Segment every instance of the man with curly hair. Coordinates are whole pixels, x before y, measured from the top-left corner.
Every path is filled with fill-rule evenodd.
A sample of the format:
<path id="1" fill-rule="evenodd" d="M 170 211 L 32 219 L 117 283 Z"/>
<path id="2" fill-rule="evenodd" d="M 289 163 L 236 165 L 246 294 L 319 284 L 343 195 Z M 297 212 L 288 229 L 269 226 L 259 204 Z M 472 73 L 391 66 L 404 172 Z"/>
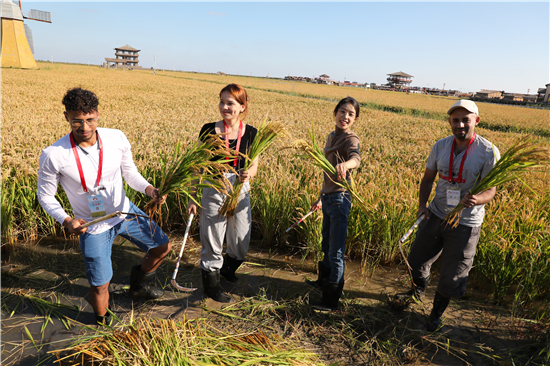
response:
<path id="1" fill-rule="evenodd" d="M 167 236 L 156 224 L 145 217 L 133 215 L 120 215 L 86 228 L 81 226 L 91 220 L 117 211 L 146 216 L 126 196 L 123 185 L 123 177 L 130 187 L 151 197 L 159 203 L 163 203 L 164 199 L 159 197 L 159 192 L 142 177 L 134 163 L 129 142 L 124 133 L 119 130 L 98 127 L 99 114 L 97 97 L 93 92 L 79 88 L 67 90 L 62 102 L 65 107 L 64 115 L 71 128 L 70 132 L 42 151 L 39 162 L 37 197 L 44 210 L 66 228 L 71 234 L 79 236 L 81 249 L 90 286 L 89 299 L 99 323 L 109 322 L 109 284 L 113 274 L 111 252 L 113 240 L 119 234 L 146 252 L 142 262 L 132 268 L 129 293 L 132 298 L 157 299 L 165 293 L 162 289 L 154 286 L 156 270 L 172 248 Z M 73 210 L 74 218 L 67 214 L 55 197 L 59 182 L 63 186 Z"/>

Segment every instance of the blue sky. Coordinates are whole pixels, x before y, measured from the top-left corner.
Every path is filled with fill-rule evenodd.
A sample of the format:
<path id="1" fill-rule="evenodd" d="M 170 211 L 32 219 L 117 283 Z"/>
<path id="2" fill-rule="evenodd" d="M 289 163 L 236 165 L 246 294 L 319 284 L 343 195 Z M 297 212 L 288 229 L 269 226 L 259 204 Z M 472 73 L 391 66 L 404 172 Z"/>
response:
<path id="1" fill-rule="evenodd" d="M 412 85 L 471 91 L 491 89 L 522 93 L 533 93 L 550 81 L 549 49 L 550 45 L 550 6 L 548 1 L 530 2 L 286 2 L 107 2 L 54 2 L 21 0 L 24 13 L 31 9 L 51 11 L 53 24 L 27 21 L 33 32 L 35 59 L 84 63 L 101 64 L 105 57 L 114 57 L 114 48 L 128 44 L 140 50 L 139 64 L 144 67 L 153 67 L 155 54 L 157 68 L 259 76 L 282 77 L 289 75 L 313 77 L 325 73 L 335 80 L 384 83 L 388 73 L 402 71 L 414 76 Z"/>

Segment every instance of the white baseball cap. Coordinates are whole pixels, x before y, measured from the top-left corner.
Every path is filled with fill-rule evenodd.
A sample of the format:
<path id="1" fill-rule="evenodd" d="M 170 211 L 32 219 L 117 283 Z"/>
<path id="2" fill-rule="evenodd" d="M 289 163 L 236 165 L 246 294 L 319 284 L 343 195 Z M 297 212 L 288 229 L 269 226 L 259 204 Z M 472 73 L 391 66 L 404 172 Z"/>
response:
<path id="1" fill-rule="evenodd" d="M 470 112 L 475 114 L 479 116 L 478 108 L 476 104 L 473 101 L 465 99 L 463 99 L 458 101 L 447 111 L 448 115 L 451 115 L 454 110 L 459 108 L 463 108 L 469 111 Z"/>

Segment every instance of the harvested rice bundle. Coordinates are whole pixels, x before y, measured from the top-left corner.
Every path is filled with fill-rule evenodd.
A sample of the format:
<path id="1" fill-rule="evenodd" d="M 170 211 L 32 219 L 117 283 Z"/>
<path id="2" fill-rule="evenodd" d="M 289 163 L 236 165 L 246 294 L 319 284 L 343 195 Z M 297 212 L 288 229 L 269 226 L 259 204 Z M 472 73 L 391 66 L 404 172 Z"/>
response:
<path id="1" fill-rule="evenodd" d="M 313 126 L 309 133 L 311 140 L 311 144 L 304 140 L 296 140 L 295 143 L 298 149 L 299 149 L 305 154 L 299 154 L 298 157 L 309 159 L 314 166 L 321 168 L 324 172 L 336 175 L 336 169 L 326 158 L 323 149 L 318 144 L 315 138 L 314 129 Z M 347 190 L 365 212 L 369 210 L 369 208 L 364 200 L 358 193 L 352 176 L 350 174 L 350 180 L 349 182 L 345 179 L 338 181 L 331 180 L 339 186 Z"/>
<path id="2" fill-rule="evenodd" d="M 252 143 L 249 148 L 245 157 L 244 171 L 248 170 L 252 164 L 274 141 L 279 134 L 284 131 L 284 126 L 279 122 L 271 122 L 267 123 L 267 116 L 258 128 L 257 133 Z M 231 190 L 219 211 L 219 214 L 228 217 L 232 217 L 234 216 L 243 183 L 237 178 L 233 185 Z"/>
<path id="3" fill-rule="evenodd" d="M 231 171 L 231 169 L 227 164 L 223 164 L 225 157 L 229 154 L 220 138 L 213 136 L 203 140 L 204 142 L 197 141 L 187 149 L 183 150 L 180 142 L 178 142 L 172 155 L 162 153 L 160 158 L 161 166 L 160 176 L 161 175 L 160 183 L 158 187 L 160 197 L 173 193 L 181 196 L 185 196 L 199 204 L 191 194 L 189 189 L 195 188 L 212 187 L 219 191 L 225 191 L 226 184 L 223 181 L 225 172 Z M 150 218 L 162 225 L 162 221 L 160 205 L 153 200 L 150 200 L 145 207 L 146 211 Z"/>
<path id="4" fill-rule="evenodd" d="M 140 318 L 136 320 L 132 319 L 129 324 L 98 330 L 94 333 L 72 338 L 73 344 L 65 348 L 48 352 L 56 356 L 56 362 L 65 364 L 78 365 L 198 365 L 259 365 L 316 366 L 321 364 L 316 355 L 310 351 L 302 349 L 289 341 L 277 336 L 267 335 L 259 330 L 248 332 L 228 332 L 214 328 L 204 319 L 190 319 L 184 317 L 177 320 Z"/>
<path id="5" fill-rule="evenodd" d="M 550 160 L 550 149 L 537 146 L 532 142 L 531 137 L 520 137 L 513 145 L 496 163 L 484 178 L 478 182 L 480 177 L 477 178 L 473 188 L 468 192 L 472 195 L 485 191 L 493 187 L 518 179 L 517 173 L 522 173 L 542 167 Z M 459 222 L 464 206 L 460 203 L 444 218 L 453 228 L 458 226 Z"/>

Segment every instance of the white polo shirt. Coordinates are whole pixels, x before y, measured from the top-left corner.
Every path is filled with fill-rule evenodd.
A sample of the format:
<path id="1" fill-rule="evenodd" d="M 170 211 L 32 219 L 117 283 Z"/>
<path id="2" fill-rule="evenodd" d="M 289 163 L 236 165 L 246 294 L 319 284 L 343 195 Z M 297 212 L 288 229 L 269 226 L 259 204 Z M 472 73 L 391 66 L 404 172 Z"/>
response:
<path id="1" fill-rule="evenodd" d="M 92 217 L 88 202 L 88 196 L 102 194 L 106 215 L 117 211 L 128 212 L 130 203 L 125 194 L 122 177 L 126 180 L 129 186 L 143 194 L 150 183 L 145 180 L 138 171 L 133 161 L 130 143 L 123 132 L 115 129 L 97 128 L 103 147 L 103 165 L 100 186 L 106 189 L 98 190 L 96 183 L 98 172 L 99 152 L 98 143 L 91 147 L 77 150 L 82 167 L 88 192 L 84 191 L 70 140 L 70 133 L 62 137 L 52 145 L 43 150 L 39 160 L 39 167 L 37 189 L 38 201 L 48 214 L 61 223 L 69 216 L 55 197 L 59 182 L 63 186 L 73 210 L 74 217 L 90 221 Z M 87 230 L 91 234 L 98 234 L 107 230 L 121 221 L 125 217 L 115 217 L 92 226 Z"/>
<path id="2" fill-rule="evenodd" d="M 454 207 L 447 207 L 447 190 L 450 188 L 454 189 L 458 187 L 460 190 L 460 199 L 462 199 L 473 187 L 477 177 L 480 176 L 479 180 L 483 179 L 494 165 L 500 158 L 499 149 L 490 142 L 476 133 L 474 140 L 467 150 L 468 152 L 464 163 L 462 175 L 463 183 L 452 183 L 447 180 L 440 178 L 437 184 L 434 198 L 427 207 L 442 220 Z M 449 165 L 454 136 L 450 136 L 436 142 L 431 151 L 427 161 L 426 167 L 432 170 L 436 170 L 440 176 L 449 177 Z M 477 205 L 463 210 L 459 223 L 466 226 L 473 227 L 481 226 L 485 212 L 484 205 Z M 452 178 L 458 178 L 461 163 L 466 152 L 466 150 L 453 157 Z"/>

